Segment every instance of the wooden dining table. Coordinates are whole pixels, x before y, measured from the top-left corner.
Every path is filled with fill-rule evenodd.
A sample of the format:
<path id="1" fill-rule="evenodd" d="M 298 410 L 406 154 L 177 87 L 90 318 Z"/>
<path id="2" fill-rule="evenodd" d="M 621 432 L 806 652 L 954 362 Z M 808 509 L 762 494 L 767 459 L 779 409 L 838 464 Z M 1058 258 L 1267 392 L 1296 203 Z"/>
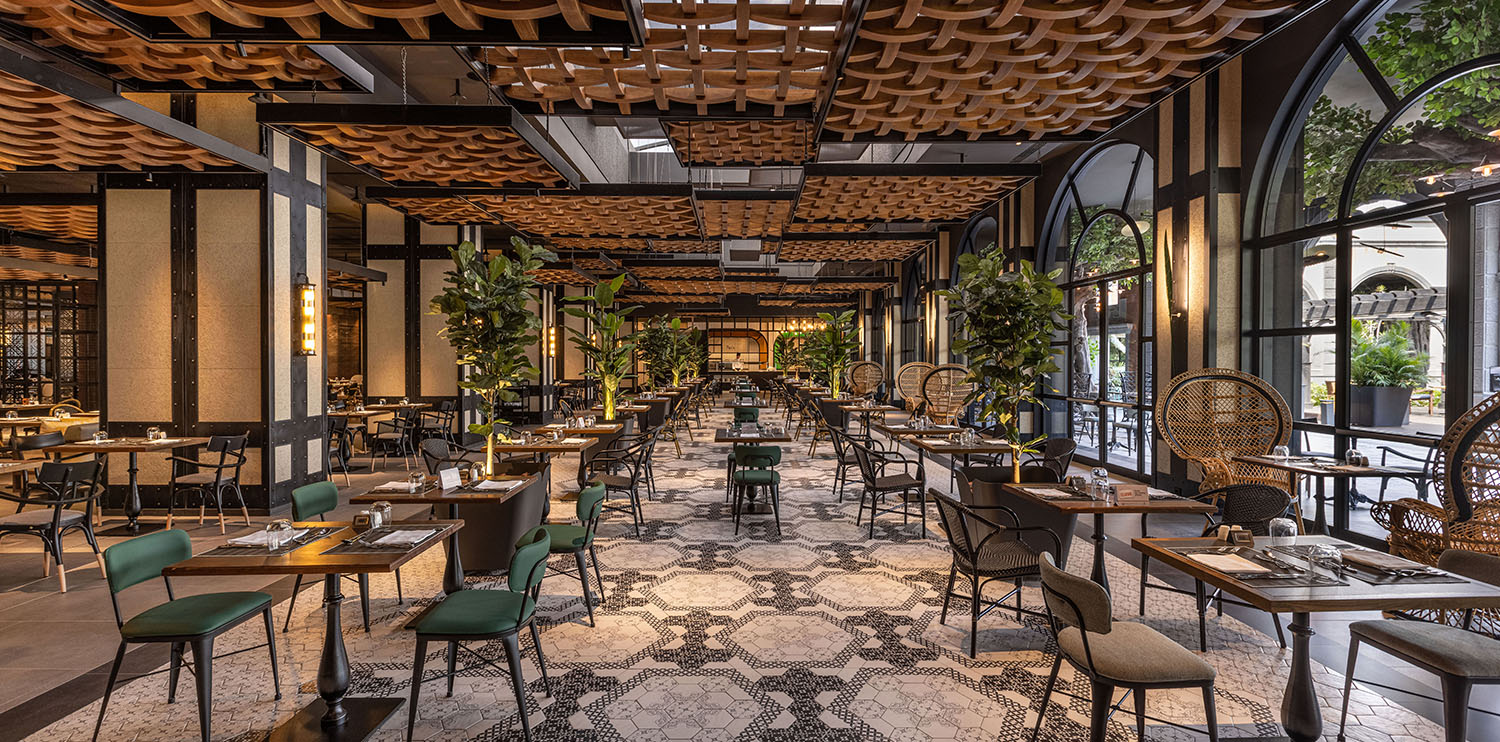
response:
<path id="1" fill-rule="evenodd" d="M 1108 539 L 1104 526 L 1105 516 L 1113 514 L 1206 514 L 1216 512 L 1216 507 L 1208 503 L 1181 497 L 1152 487 L 1147 490 L 1150 499 L 1122 502 L 1076 494 L 1064 484 L 1004 484 L 1002 490 L 1035 503 L 1072 515 L 1093 515 L 1092 535 L 1094 559 L 1090 578 L 1108 592 L 1110 588 L 1105 561 L 1105 546 Z M 1049 497 L 1049 491 L 1068 493 L 1071 497 Z"/>
<path id="2" fill-rule="evenodd" d="M 139 520 L 142 509 L 138 479 L 138 457 L 140 453 L 162 452 L 205 445 L 211 438 L 187 436 L 152 440 L 142 437 L 121 437 L 99 441 L 90 440 L 65 443 L 43 449 L 49 453 L 95 453 L 97 459 L 112 453 L 123 453 L 128 455 L 128 488 L 125 510 L 127 521 L 122 534 L 102 532 L 98 535 L 137 535 L 142 532 L 160 529 L 164 524 L 142 524 Z"/>
<path id="3" fill-rule="evenodd" d="M 1233 461 L 1253 464 L 1313 479 L 1315 486 L 1315 514 L 1314 527 L 1318 534 L 1328 535 L 1328 526 L 1326 512 L 1326 479 L 1355 479 L 1364 477 L 1385 478 L 1410 474 L 1401 470 L 1384 467 L 1347 465 L 1323 457 L 1297 456 L 1286 458 L 1268 456 L 1234 456 Z"/>
<path id="4" fill-rule="evenodd" d="M 1181 550 L 1215 546 L 1212 538 L 1139 538 L 1132 541 L 1134 549 L 1266 612 L 1291 614 L 1292 650 L 1291 667 L 1280 711 L 1282 725 L 1292 742 L 1314 742 L 1322 738 L 1322 719 L 1313 679 L 1310 651 L 1310 614 L 1314 612 L 1393 611 L 1428 609 L 1500 608 L 1500 587 L 1448 574 L 1450 581 L 1436 582 L 1427 579 L 1393 580 L 1379 584 L 1368 582 L 1355 575 L 1344 576 L 1342 584 L 1332 584 L 1284 587 L 1265 580 L 1256 585 L 1201 563 Z M 1270 548 L 1275 555 L 1287 548 L 1326 543 L 1341 549 L 1359 548 L 1353 544 L 1320 534 L 1293 537 L 1256 539 L 1255 549 Z M 1280 558 L 1293 565 L 1305 564 L 1289 554 Z"/>
<path id="5" fill-rule="evenodd" d="M 323 575 L 325 628 L 321 659 L 316 681 L 319 698 L 301 709 L 289 720 L 272 731 L 268 739 L 280 741 L 307 740 L 354 742 L 369 739 L 406 701 L 399 697 L 345 697 L 350 684 L 350 671 L 341 624 L 341 574 L 390 573 L 446 539 L 464 526 L 457 519 L 391 523 L 397 527 L 432 527 L 438 532 L 403 551 L 355 547 L 353 553 L 325 554 L 329 549 L 346 547 L 358 535 L 347 522 L 306 522 L 294 524 L 298 528 L 338 527 L 336 531 L 310 541 L 285 554 L 227 555 L 204 553 L 167 567 L 162 573 L 168 577 L 264 575 L 268 576 Z"/>

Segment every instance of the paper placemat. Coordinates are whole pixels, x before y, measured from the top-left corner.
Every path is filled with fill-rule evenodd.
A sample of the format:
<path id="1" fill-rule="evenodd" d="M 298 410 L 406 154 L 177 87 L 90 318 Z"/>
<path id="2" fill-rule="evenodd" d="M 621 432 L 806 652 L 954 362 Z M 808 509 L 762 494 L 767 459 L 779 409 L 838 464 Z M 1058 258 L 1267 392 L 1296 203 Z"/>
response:
<path id="1" fill-rule="evenodd" d="M 1186 555 L 1192 560 L 1212 569 L 1229 574 L 1247 574 L 1270 573 L 1272 569 L 1235 554 L 1194 553 Z"/>

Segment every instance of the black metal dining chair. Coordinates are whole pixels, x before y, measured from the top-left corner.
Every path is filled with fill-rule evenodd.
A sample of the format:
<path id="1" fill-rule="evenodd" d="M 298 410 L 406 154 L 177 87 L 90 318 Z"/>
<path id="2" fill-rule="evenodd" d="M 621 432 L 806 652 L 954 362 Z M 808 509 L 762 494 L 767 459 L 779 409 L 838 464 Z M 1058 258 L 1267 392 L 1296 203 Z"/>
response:
<path id="1" fill-rule="evenodd" d="M 223 494 L 231 490 L 238 500 L 246 526 L 251 526 L 251 521 L 240 485 L 240 472 L 247 458 L 244 452 L 248 439 L 248 433 L 231 436 L 213 435 L 206 447 L 209 459 L 188 458 L 175 455 L 167 457 L 173 467 L 168 499 L 167 528 L 173 527 L 175 505 L 179 494 L 198 493 L 200 508 L 198 522 L 203 523 L 207 502 L 211 499 L 215 505 L 221 534 L 226 532 L 223 508 Z"/>
<path id="2" fill-rule="evenodd" d="M 875 516 L 879 513 L 901 514 L 905 525 L 913 514 L 920 517 L 922 538 L 926 538 L 926 499 L 925 468 L 920 458 L 914 459 L 894 451 L 880 451 L 850 439 L 848 443 L 853 449 L 862 481 L 863 489 L 856 525 L 860 523 L 867 499 L 869 504 L 869 536 L 874 537 Z M 885 504 L 888 498 L 898 499 L 900 504 Z M 911 508 L 914 500 L 917 508 L 915 514 Z M 893 473 L 892 469 L 899 466 L 901 471 Z"/>
<path id="3" fill-rule="evenodd" d="M 0 499 L 17 502 L 17 512 L 0 517 L 0 538 L 13 534 L 33 536 L 41 540 L 44 550 L 44 577 L 48 576 L 55 561 L 60 592 L 67 593 L 66 570 L 63 558 L 63 537 L 73 531 L 80 531 L 94 552 L 102 573 L 106 568 L 93 529 L 93 519 L 100 491 L 96 486 L 99 464 L 94 461 L 65 462 L 44 462 L 34 478 L 28 477 L 19 494 L 0 491 Z"/>

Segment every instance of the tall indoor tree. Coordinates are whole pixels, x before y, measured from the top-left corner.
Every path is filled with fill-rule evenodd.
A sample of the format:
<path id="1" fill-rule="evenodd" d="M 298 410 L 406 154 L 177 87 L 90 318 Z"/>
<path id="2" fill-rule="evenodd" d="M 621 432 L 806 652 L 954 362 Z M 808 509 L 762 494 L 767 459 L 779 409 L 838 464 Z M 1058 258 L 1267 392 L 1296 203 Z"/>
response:
<path id="1" fill-rule="evenodd" d="M 564 298 L 563 302 L 587 304 L 588 306 L 567 306 L 562 310 L 570 315 L 589 320 L 585 329 L 568 328 L 572 341 L 592 365 L 584 377 L 597 379 L 600 385 L 605 420 L 615 420 L 617 396 L 621 382 L 630 376 L 635 346 L 634 340 L 622 334 L 627 318 L 641 306 L 632 306 L 616 309 L 616 295 L 623 285 L 625 278 L 623 274 L 612 279 L 600 281 L 588 295 Z"/>
<path id="2" fill-rule="evenodd" d="M 636 353 L 644 370 L 647 389 L 654 389 L 672 375 L 673 332 L 666 317 L 658 317 L 643 328 L 636 331 L 632 336 L 635 340 Z"/>
<path id="3" fill-rule="evenodd" d="M 698 364 L 699 348 L 702 344 L 699 330 L 691 328 L 684 328 L 679 318 L 672 318 L 670 325 L 671 350 L 670 359 L 672 386 L 680 386 L 683 375 L 695 369 Z"/>
<path id="4" fill-rule="evenodd" d="M 810 368 L 824 377 L 834 398 L 840 395 L 844 374 L 854 355 L 860 347 L 858 328 L 854 322 L 854 310 L 847 310 L 836 314 L 823 312 L 816 315 L 825 324 L 820 328 L 810 331 L 803 347 L 803 355 Z"/>
<path id="5" fill-rule="evenodd" d="M 950 301 L 950 316 L 961 319 L 961 331 L 953 341 L 953 351 L 966 357 L 974 389 L 966 402 L 980 401 L 982 417 L 999 424 L 1012 450 L 1012 477 L 1019 482 L 1020 455 L 1033 449 L 1040 438 L 1023 442 L 1020 422 L 1022 405 L 1038 403 L 1038 390 L 1048 374 L 1058 371 L 1051 339 L 1067 329 L 1064 292 L 1055 283 L 1061 272 L 1041 273 L 1028 261 L 1021 261 L 1015 270 L 1007 270 L 1003 255 L 993 247 L 981 256 L 969 254 L 959 257 L 960 279 L 956 287 L 941 292 Z"/>
<path id="6" fill-rule="evenodd" d="M 429 301 L 432 314 L 447 315 L 442 332 L 455 350 L 458 364 L 471 367 L 471 372 L 458 385 L 475 393 L 484 422 L 469 425 L 468 431 L 486 438 L 485 473 L 494 474 L 495 424 L 507 422 L 498 418 L 499 405 L 520 399 L 514 387 L 539 376 L 526 350 L 540 341 L 541 317 L 529 304 L 540 285 L 531 274 L 547 261 L 556 260 L 556 255 L 542 247 L 532 246 L 517 236 L 511 239 L 512 256 L 500 251 L 481 252 L 468 240 L 449 250 L 455 266 L 445 274 L 444 290 Z"/>

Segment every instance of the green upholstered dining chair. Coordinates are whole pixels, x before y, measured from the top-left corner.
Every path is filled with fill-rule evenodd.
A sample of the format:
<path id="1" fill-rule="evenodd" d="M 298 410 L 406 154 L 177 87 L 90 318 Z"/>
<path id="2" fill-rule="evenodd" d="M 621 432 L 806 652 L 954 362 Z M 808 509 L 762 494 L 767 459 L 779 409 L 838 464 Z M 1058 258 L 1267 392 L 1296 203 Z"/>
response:
<path id="1" fill-rule="evenodd" d="M 1217 671 L 1202 658 L 1145 624 L 1113 620 L 1111 598 L 1103 587 L 1084 577 L 1073 575 L 1056 566 L 1050 552 L 1039 553 L 1043 599 L 1058 650 L 1043 694 L 1032 741 L 1038 738 L 1052 692 L 1064 659 L 1091 684 L 1090 739 L 1104 740 L 1115 688 L 1126 688 L 1134 694 L 1138 738 L 1145 739 L 1145 694 L 1148 689 L 1199 688 L 1204 699 L 1207 732 L 1210 742 L 1219 741 L 1213 686 Z"/>
<path id="2" fill-rule="evenodd" d="M 263 592 L 220 592 L 176 598 L 169 578 L 162 574 L 165 567 L 192 557 L 191 542 L 186 531 L 171 529 L 137 537 L 109 547 L 104 553 L 110 597 L 121 639 L 108 679 L 94 733 L 96 740 L 128 645 L 134 643 L 170 643 L 168 703 L 175 703 L 177 683 L 186 646 L 192 649 L 201 735 L 203 742 L 211 739 L 212 666 L 214 638 L 261 613 L 264 620 L 276 699 L 281 699 L 271 611 L 272 596 Z M 127 621 L 121 617 L 118 593 L 157 577 L 163 578 L 169 601 L 144 610 Z"/>
<path id="3" fill-rule="evenodd" d="M 330 479 L 298 487 L 291 492 L 292 520 L 299 522 L 320 520 L 324 515 L 336 509 L 339 504 L 337 487 Z M 364 632 L 370 633 L 368 574 L 353 576 L 343 575 L 344 579 L 354 580 L 358 584 Z M 292 593 L 288 603 L 288 612 L 284 623 L 283 632 L 288 630 L 294 606 L 303 583 L 304 575 L 298 574 L 295 579 Z M 404 603 L 400 569 L 394 571 L 399 604 Z"/>
<path id="4" fill-rule="evenodd" d="M 576 502 L 576 515 L 578 524 L 544 524 L 540 527 L 547 532 L 551 540 L 550 552 L 554 554 L 573 553 L 578 569 L 577 575 L 581 582 L 584 602 L 588 613 L 590 625 L 595 627 L 594 602 L 587 579 L 587 564 L 585 554 L 592 560 L 595 574 L 602 595 L 604 587 L 599 572 L 597 556 L 594 550 L 594 541 L 598 522 L 601 517 L 606 490 L 604 484 L 596 481 L 581 491 Z M 557 570 L 567 574 L 573 573 L 562 570 Z"/>
<path id="5" fill-rule="evenodd" d="M 540 525 L 521 537 L 510 563 L 507 590 L 467 589 L 451 594 L 415 621 L 416 646 L 409 704 L 407 739 L 412 739 L 428 642 L 447 642 L 447 695 L 451 698 L 457 667 L 457 654 L 461 650 L 498 671 L 506 672 L 484 656 L 462 646 L 462 642 L 500 640 L 504 646 L 525 740 L 531 739 L 519 650 L 519 631 L 529 626 L 547 696 L 552 696 L 534 616 L 551 546 L 551 537 Z"/>
<path id="6" fill-rule="evenodd" d="M 759 408 L 751 407 L 738 407 L 733 409 L 733 418 L 735 423 L 751 423 L 758 422 L 759 416 Z"/>
<path id="7" fill-rule="evenodd" d="M 781 532 L 779 516 L 779 494 L 780 474 L 772 469 L 781 462 L 782 450 L 779 446 L 736 446 L 733 451 L 735 467 L 732 477 L 735 495 L 733 507 L 736 536 L 739 531 L 743 503 L 755 489 L 763 490 L 770 500 L 778 536 Z"/>

